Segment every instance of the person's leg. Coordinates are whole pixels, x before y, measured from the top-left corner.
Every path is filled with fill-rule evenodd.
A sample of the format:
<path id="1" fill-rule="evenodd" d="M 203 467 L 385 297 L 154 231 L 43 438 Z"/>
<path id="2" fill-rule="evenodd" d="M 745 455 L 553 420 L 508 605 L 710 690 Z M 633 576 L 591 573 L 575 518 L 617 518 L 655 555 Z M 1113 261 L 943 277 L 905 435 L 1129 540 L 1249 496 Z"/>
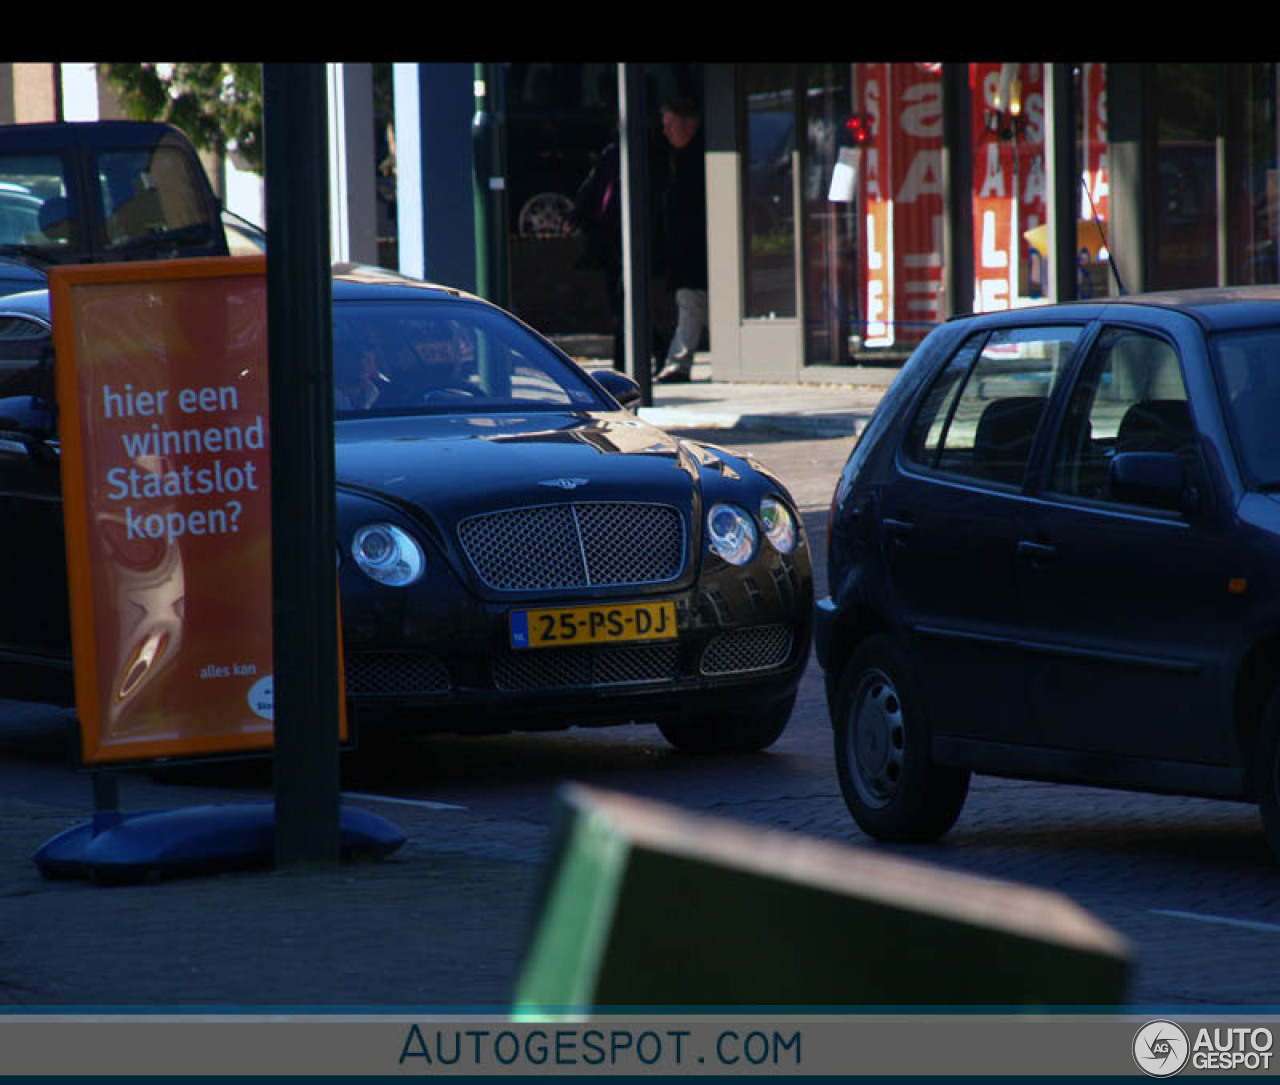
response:
<path id="1" fill-rule="evenodd" d="M 678 314 L 676 329 L 667 352 L 666 364 L 658 376 L 658 381 L 665 383 L 684 382 L 690 379 L 695 352 L 701 340 L 707 321 L 707 291 L 679 288 L 675 296 Z"/>

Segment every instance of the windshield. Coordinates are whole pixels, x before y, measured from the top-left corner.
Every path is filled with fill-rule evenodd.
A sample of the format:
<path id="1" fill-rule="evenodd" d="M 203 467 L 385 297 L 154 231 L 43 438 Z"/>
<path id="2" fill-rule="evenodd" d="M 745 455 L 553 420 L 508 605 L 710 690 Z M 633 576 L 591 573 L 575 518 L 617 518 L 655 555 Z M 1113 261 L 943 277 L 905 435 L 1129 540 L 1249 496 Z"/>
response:
<path id="1" fill-rule="evenodd" d="M 600 410 L 609 406 L 581 374 L 532 333 L 501 312 L 474 302 L 422 301 L 343 302 L 335 305 L 333 357 L 336 412 L 341 416 L 415 412 L 476 413 L 541 410 Z"/>
<path id="2" fill-rule="evenodd" d="M 1212 341 L 1211 350 L 1218 373 L 1233 440 L 1247 482 L 1252 488 L 1280 489 L 1280 327 L 1219 334 Z"/>

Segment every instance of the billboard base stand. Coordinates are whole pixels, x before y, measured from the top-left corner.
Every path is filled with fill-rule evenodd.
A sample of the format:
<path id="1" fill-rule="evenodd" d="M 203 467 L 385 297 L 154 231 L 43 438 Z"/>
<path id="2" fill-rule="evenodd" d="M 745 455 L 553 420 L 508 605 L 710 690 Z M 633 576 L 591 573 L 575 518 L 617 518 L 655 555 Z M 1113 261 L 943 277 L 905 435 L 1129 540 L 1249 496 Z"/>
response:
<path id="1" fill-rule="evenodd" d="M 218 804 L 127 814 L 101 802 L 114 790 L 114 782 L 107 786 L 94 779 L 96 809 L 92 820 L 72 828 L 48 840 L 32 857 L 42 875 L 50 879 L 83 878 L 102 885 L 160 881 L 168 878 L 232 871 L 271 869 L 275 863 L 275 806 L 273 802 Z M 404 833 L 380 817 L 362 809 L 341 808 L 341 856 L 344 860 L 381 859 L 396 851 L 405 841 Z"/>

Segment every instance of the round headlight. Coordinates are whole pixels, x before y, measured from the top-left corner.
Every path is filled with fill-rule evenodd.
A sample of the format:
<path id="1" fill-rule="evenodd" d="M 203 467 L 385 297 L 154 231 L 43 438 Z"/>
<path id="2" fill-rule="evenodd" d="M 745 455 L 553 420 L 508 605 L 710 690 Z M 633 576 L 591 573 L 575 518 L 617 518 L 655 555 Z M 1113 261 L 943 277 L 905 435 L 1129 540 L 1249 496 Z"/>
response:
<path id="1" fill-rule="evenodd" d="M 766 537 L 776 550 L 784 554 L 792 552 L 796 547 L 798 535 L 795 521 L 790 511 L 783 503 L 772 497 L 767 497 L 762 500 L 760 507 L 760 518 Z"/>
<path id="2" fill-rule="evenodd" d="M 707 514 L 707 525 L 709 544 L 712 550 L 724 560 L 735 565 L 744 565 L 754 557 L 757 543 L 757 531 L 752 518 L 743 510 L 730 504 L 715 504 Z"/>
<path id="3" fill-rule="evenodd" d="M 352 557 L 360 569 L 373 580 L 388 586 L 406 586 L 420 579 L 426 568 L 425 554 L 420 546 L 409 534 L 392 524 L 376 523 L 363 526 L 354 533 L 351 545 Z"/>

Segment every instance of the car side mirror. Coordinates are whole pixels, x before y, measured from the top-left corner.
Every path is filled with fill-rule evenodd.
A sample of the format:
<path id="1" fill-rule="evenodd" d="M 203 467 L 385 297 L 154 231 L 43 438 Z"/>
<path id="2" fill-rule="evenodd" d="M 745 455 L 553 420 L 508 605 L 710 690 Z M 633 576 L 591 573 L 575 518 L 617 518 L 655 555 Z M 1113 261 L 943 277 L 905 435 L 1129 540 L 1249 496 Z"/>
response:
<path id="1" fill-rule="evenodd" d="M 1187 474 L 1181 457 L 1175 452 L 1131 452 L 1116 455 L 1109 466 L 1111 500 L 1185 512 L 1193 511 L 1198 502 L 1198 493 L 1188 485 Z"/>
<path id="2" fill-rule="evenodd" d="M 600 369 L 591 374 L 599 384 L 624 407 L 629 409 L 640 404 L 642 399 L 642 394 L 639 384 L 627 374 L 613 369 Z"/>

